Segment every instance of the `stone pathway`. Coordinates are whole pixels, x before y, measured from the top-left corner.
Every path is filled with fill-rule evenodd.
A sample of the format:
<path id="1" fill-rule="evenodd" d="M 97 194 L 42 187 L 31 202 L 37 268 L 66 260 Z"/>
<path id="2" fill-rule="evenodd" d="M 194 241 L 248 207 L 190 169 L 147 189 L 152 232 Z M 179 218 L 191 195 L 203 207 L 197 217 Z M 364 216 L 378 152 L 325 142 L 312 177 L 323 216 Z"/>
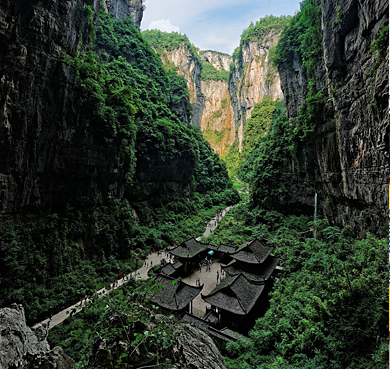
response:
<path id="1" fill-rule="evenodd" d="M 137 279 L 144 280 L 148 278 L 148 272 L 151 267 L 151 261 L 154 265 L 152 266 L 160 264 L 162 259 L 165 259 L 165 252 L 160 253 L 160 255 L 156 252 L 147 256 L 142 267 L 136 271 L 128 275 L 129 279 L 132 277 Z M 75 304 L 61 311 L 53 316 L 50 325 L 49 329 L 63 322 L 69 316 L 72 309 L 76 309 L 76 311 L 79 311 L 79 308 L 85 304 L 84 299 Z M 115 289 L 129 281 L 123 278 L 118 281 L 118 285 L 113 289 Z M 33 326 L 34 328 L 39 326 L 41 324 L 45 324 L 46 326 L 50 319 L 48 318 Z M 105 294 L 109 292 L 104 288 L 96 292 L 99 294 Z M 148 266 L 145 266 L 145 261 L 146 261 Z M 69 314 L 66 313 L 69 312 Z"/>
<path id="2" fill-rule="evenodd" d="M 193 273 L 187 277 L 182 279 L 186 283 L 191 285 L 196 286 L 196 278 L 200 278 L 201 285 L 204 284 L 203 288 L 201 292 L 193 301 L 193 314 L 198 317 L 203 317 L 206 312 L 206 306 L 209 307 L 211 306 L 202 299 L 201 294 L 206 295 L 210 293 L 217 285 L 217 271 L 221 272 L 221 264 L 216 261 L 211 265 L 211 269 L 208 273 L 205 266 L 202 266 L 202 269 L 201 273 L 198 269 Z M 220 279 L 218 283 L 221 283 Z"/>
<path id="3" fill-rule="evenodd" d="M 211 221 L 206 225 L 206 229 L 204 233 L 195 240 L 199 241 L 202 237 L 207 237 L 214 231 L 218 224 L 217 220 L 217 216 L 216 216 L 211 219 Z M 225 208 L 222 212 L 222 216 L 221 219 L 232 207 L 236 206 L 235 205 Z"/>
<path id="4" fill-rule="evenodd" d="M 216 284 L 216 271 L 220 269 L 220 264 L 215 261 L 211 268 L 211 272 L 206 272 L 205 266 L 202 266 L 202 272 L 197 271 L 182 280 L 187 283 L 196 286 L 196 277 L 200 278 L 201 282 L 204 286 L 202 293 L 207 294 L 215 288 Z M 148 255 L 142 267 L 128 276 L 129 278 L 134 277 L 141 280 L 146 280 L 148 277 L 148 273 L 152 266 L 158 265 L 160 264 L 162 259 L 166 259 L 164 251 L 159 253 L 155 252 Z M 84 299 L 52 316 L 49 329 L 63 322 L 69 316 L 72 309 L 79 311 L 79 308 L 85 304 Z M 206 310 L 206 303 L 201 298 L 200 293 L 193 301 L 193 313 L 200 317 L 203 316 Z M 203 237 L 207 237 L 218 226 L 217 217 L 216 215 L 207 225 L 204 234 L 196 239 L 199 240 Z M 50 319 L 48 318 L 33 326 L 35 328 L 44 323 L 46 326 Z M 127 282 L 124 278 L 118 281 L 118 284 L 115 289 Z M 227 208 L 222 211 L 222 217 L 234 206 L 234 205 Z M 100 294 L 105 294 L 109 292 L 103 288 L 96 293 Z M 147 266 L 144 265 L 146 260 Z M 153 265 L 151 266 L 151 261 Z"/>

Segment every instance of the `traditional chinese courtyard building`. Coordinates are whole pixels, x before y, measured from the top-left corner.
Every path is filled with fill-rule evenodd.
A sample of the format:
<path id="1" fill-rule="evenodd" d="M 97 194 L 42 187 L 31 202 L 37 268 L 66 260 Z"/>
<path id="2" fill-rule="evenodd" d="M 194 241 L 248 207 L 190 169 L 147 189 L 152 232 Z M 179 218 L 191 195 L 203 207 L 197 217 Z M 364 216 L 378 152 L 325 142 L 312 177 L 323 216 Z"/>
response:
<path id="1" fill-rule="evenodd" d="M 227 326 L 239 332 L 245 333 L 252 328 L 256 319 L 264 314 L 268 306 L 268 293 L 271 288 L 273 283 L 271 277 L 280 259 L 270 255 L 275 247 L 264 244 L 256 239 L 242 245 L 239 249 L 229 253 L 229 256 L 234 260 L 222 269 L 226 270 L 227 276 L 211 293 L 206 296 L 202 294 L 202 298 L 211 305 L 214 312 L 214 317 L 218 313 L 218 327 Z"/>
<path id="2" fill-rule="evenodd" d="M 181 243 L 179 246 L 177 246 L 169 252 L 175 256 L 175 257 L 183 263 L 183 272 L 187 273 L 191 271 L 198 266 L 199 262 L 200 262 L 206 257 L 209 250 L 210 245 L 202 243 L 193 238 L 191 238 Z"/>
<path id="3" fill-rule="evenodd" d="M 161 267 L 160 272 L 162 274 L 172 277 L 176 277 L 180 276 L 181 273 L 183 268 L 183 263 L 179 260 L 178 260 L 173 263 L 168 262 L 165 265 Z"/>
<path id="4" fill-rule="evenodd" d="M 222 268 L 231 276 L 235 276 L 241 273 L 254 282 L 268 281 L 275 270 L 280 259 L 270 255 L 274 248 L 273 246 L 267 245 L 256 239 L 243 244 L 236 252 L 230 254 L 230 258 L 235 259 L 229 264 Z"/>
<path id="5" fill-rule="evenodd" d="M 230 255 L 236 251 L 236 247 L 224 244 L 220 244 L 219 246 L 209 245 L 209 249 L 213 251 L 214 252 L 213 256 L 220 260 L 220 262 L 225 263 L 229 263 L 232 259 Z"/>
<path id="6" fill-rule="evenodd" d="M 265 282 L 253 282 L 246 277 L 242 272 L 234 277 L 228 276 L 209 294 L 206 296 L 202 294 L 203 300 L 211 305 L 213 311 L 218 314 L 218 327 L 229 327 L 238 332 L 247 333 L 247 331 L 253 327 L 255 319 L 259 317 L 259 312 L 264 304 L 264 300 L 260 298 L 264 290 L 265 286 Z"/>
<path id="7" fill-rule="evenodd" d="M 192 301 L 202 290 L 203 286 L 192 286 L 185 283 L 180 279 L 176 280 L 168 275 L 159 274 L 154 277 L 154 280 L 160 283 L 163 287 L 160 291 L 154 292 L 151 301 L 155 304 L 166 310 L 181 313 L 188 312 L 192 313 Z"/>

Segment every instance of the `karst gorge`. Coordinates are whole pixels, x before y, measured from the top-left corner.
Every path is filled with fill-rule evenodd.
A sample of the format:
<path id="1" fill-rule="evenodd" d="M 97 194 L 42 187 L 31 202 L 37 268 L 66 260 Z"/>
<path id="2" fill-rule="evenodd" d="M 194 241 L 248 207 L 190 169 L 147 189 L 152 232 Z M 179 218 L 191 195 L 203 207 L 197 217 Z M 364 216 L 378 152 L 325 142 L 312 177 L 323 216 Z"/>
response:
<path id="1" fill-rule="evenodd" d="M 388 265 L 386 253 L 389 159 L 389 77 L 388 1 L 303 0 L 294 16 L 267 16 L 254 21 L 244 30 L 233 55 L 197 48 L 185 34 L 152 30 L 140 31 L 147 0 L 2 0 L 0 8 L 0 368 L 259 368 L 380 369 L 388 364 Z"/>

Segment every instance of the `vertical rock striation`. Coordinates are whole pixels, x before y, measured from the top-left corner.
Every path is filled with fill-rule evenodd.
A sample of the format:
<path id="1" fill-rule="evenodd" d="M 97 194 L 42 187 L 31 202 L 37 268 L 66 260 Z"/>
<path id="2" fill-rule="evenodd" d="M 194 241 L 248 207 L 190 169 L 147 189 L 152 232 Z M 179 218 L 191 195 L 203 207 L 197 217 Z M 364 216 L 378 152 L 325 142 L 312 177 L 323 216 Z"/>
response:
<path id="1" fill-rule="evenodd" d="M 214 66 L 217 70 L 224 70 L 229 71 L 230 65 L 232 61 L 232 57 L 231 55 L 220 52 L 209 50 L 205 51 L 200 51 L 201 60 L 209 63 Z"/>
<path id="2" fill-rule="evenodd" d="M 317 64 L 316 77 L 316 89 L 326 91 L 329 97 L 317 124 L 314 144 L 300 144 L 297 155 L 300 172 L 296 173 L 291 164 L 287 170 L 292 173 L 292 190 L 291 202 L 298 205 L 313 206 L 314 192 L 318 192 L 323 213 L 331 223 L 343 226 L 349 225 L 362 237 L 367 230 L 381 237 L 385 236 L 386 229 L 384 220 L 388 199 L 387 179 L 389 163 L 388 146 L 389 88 L 388 67 L 389 63 L 387 42 L 383 60 L 373 69 L 377 61 L 376 52 L 369 51 L 371 43 L 378 38 L 383 27 L 388 24 L 388 1 L 359 2 L 347 0 L 336 1 L 330 0 L 322 0 L 323 54 Z M 308 90 L 308 82 L 299 59 L 295 59 L 292 65 L 282 65 L 279 72 L 289 118 L 295 120 Z"/>
<path id="3" fill-rule="evenodd" d="M 201 129 L 206 140 L 208 141 L 215 152 L 222 156 L 227 154 L 229 148 L 235 139 L 235 130 L 233 110 L 227 82 L 223 81 L 215 81 L 211 80 L 203 81 L 202 79 L 201 84 L 202 91 L 205 97 L 205 105 L 202 116 L 201 123 Z"/>
<path id="4" fill-rule="evenodd" d="M 256 103 L 260 102 L 265 95 L 274 100 L 284 97 L 280 85 L 280 78 L 276 68 L 272 64 L 270 57 L 270 51 L 273 51 L 279 39 L 281 32 L 272 31 L 256 42 L 249 42 L 241 46 L 242 58 L 242 66 L 236 59 L 234 70 L 230 77 L 229 84 L 229 89 L 232 101 L 234 112 L 235 127 L 237 131 L 237 135 L 240 149 L 242 144 L 244 128 L 246 120 L 250 118 L 252 110 Z"/>
<path id="5" fill-rule="evenodd" d="M 115 19 L 123 19 L 131 16 L 134 24 L 139 31 L 140 27 L 143 16 L 144 7 L 143 0 L 103 0 L 103 4 L 105 7 L 106 11 L 111 13 Z"/>

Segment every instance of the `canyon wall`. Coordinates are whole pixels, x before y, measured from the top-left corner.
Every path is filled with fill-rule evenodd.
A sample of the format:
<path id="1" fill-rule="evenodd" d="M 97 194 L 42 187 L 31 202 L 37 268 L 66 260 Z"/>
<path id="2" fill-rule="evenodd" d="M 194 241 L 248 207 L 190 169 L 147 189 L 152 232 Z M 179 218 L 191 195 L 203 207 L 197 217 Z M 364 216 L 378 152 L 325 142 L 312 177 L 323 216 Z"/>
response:
<path id="1" fill-rule="evenodd" d="M 229 86 L 234 113 L 235 127 L 236 128 L 240 151 L 242 147 L 243 134 L 246 121 L 251 117 L 251 113 L 255 104 L 261 101 L 265 95 L 274 100 L 279 98 L 283 100 L 283 94 L 280 85 L 280 78 L 277 70 L 272 61 L 272 54 L 279 39 L 281 32 L 272 31 L 254 43 L 254 41 L 240 45 L 242 56 L 242 63 L 235 59 L 235 67 L 230 77 Z"/>
<path id="2" fill-rule="evenodd" d="M 388 24 L 388 1 L 376 1 L 363 3 L 345 0 L 341 1 L 322 0 L 323 54 L 318 59 L 316 70 L 316 90 L 325 92 L 329 97 L 318 119 L 315 134 L 315 140 L 311 144 L 300 143 L 297 152 L 297 165 L 292 161 L 285 169 L 291 173 L 291 191 L 290 206 L 300 208 L 313 208 L 315 192 L 319 194 L 319 207 L 330 223 L 342 226 L 350 225 L 358 235 L 363 236 L 367 230 L 383 238 L 386 233 L 386 214 L 388 203 L 388 189 L 389 149 L 388 136 L 389 116 L 388 39 L 383 53 L 384 57 L 377 66 L 378 55 L 370 49 L 370 45 L 378 38 L 383 27 Z M 308 80 L 300 60 L 296 57 L 293 63 L 282 64 L 279 69 L 281 84 L 289 117 L 293 122 L 299 114 L 299 109 L 308 92 Z"/>
<path id="3" fill-rule="evenodd" d="M 184 44 L 170 51 L 164 50 L 164 55 L 160 55 L 161 59 L 164 63 L 172 63 L 176 68 L 177 66 L 178 73 L 184 77 L 186 81 L 190 96 L 190 102 L 192 106 L 192 111 L 191 124 L 200 128 L 205 104 L 205 98 L 201 86 L 201 66 L 198 60 L 190 49 Z M 186 118 L 183 123 L 190 123 Z"/>
<path id="4" fill-rule="evenodd" d="M 119 19 L 123 19 L 131 16 L 134 24 L 137 29 L 140 30 L 140 26 L 143 16 L 144 9 L 143 0 L 103 0 L 103 4 L 107 12 L 109 12 L 114 18 Z"/>
<path id="5" fill-rule="evenodd" d="M 205 51 L 200 51 L 199 53 L 202 61 L 203 61 L 207 62 L 214 66 L 217 70 L 224 70 L 229 71 L 230 65 L 232 61 L 232 56 L 228 54 L 220 52 L 209 50 Z"/>
<path id="6" fill-rule="evenodd" d="M 246 119 L 249 119 L 254 106 L 267 96 L 273 99 L 283 98 L 278 71 L 272 62 L 274 50 L 281 33 L 272 30 L 257 41 L 246 43 L 241 46 L 242 60 L 241 64 L 236 60 L 228 82 L 227 74 L 231 69 L 233 60 L 230 55 L 214 51 L 199 51 L 199 55 L 195 55 L 197 51 L 192 50 L 184 43 L 179 47 L 172 50 L 164 50 L 159 52 L 161 59 L 164 63 L 172 63 L 178 69 L 178 73 L 185 77 L 190 94 L 190 99 L 193 106 L 191 124 L 200 127 L 204 136 L 215 152 L 222 156 L 226 155 L 232 143 L 237 139 L 241 147 Z M 202 75 L 202 69 L 207 68 L 207 64 L 211 64 L 217 71 L 222 71 L 226 72 L 226 78 L 210 77 Z M 156 52 L 158 45 L 154 45 Z"/>
<path id="7" fill-rule="evenodd" d="M 231 145 L 235 139 L 235 130 L 233 109 L 229 92 L 227 88 L 228 84 L 224 81 L 202 80 L 201 85 L 202 91 L 205 97 L 205 105 L 202 116 L 201 123 L 201 129 L 206 140 L 208 141 L 215 152 L 222 156 L 226 155 Z"/>
<path id="8" fill-rule="evenodd" d="M 185 123 L 189 123 L 200 128 L 205 138 L 210 144 L 214 151 L 220 155 L 225 155 L 235 138 L 235 130 L 233 116 L 233 111 L 227 82 L 221 79 L 216 78 L 212 79 L 202 79 L 202 63 L 210 63 L 216 70 L 228 72 L 231 60 L 231 56 L 221 53 L 212 51 L 200 52 L 200 58 L 195 49 L 190 49 L 187 44 L 182 43 L 181 46 L 170 50 L 165 49 L 159 52 L 155 49 L 158 52 L 161 59 L 168 67 L 170 63 L 177 69 L 177 73 L 181 75 L 185 78 L 190 95 L 190 100 L 192 107 L 192 112 L 191 121 L 181 119 Z M 156 46 L 151 41 L 152 47 Z"/>

